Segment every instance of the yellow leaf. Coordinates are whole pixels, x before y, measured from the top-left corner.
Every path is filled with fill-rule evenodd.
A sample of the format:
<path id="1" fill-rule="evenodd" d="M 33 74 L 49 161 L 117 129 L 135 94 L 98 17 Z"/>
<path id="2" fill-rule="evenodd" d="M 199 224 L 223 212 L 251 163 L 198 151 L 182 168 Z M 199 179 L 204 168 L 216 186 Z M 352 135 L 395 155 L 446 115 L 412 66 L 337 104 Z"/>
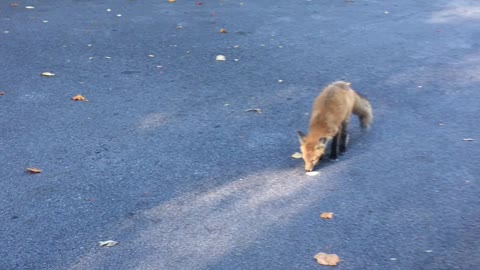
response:
<path id="1" fill-rule="evenodd" d="M 37 168 L 33 167 L 31 168 L 25 168 L 26 171 L 30 173 L 34 173 L 35 174 L 40 173 L 43 171 Z"/>
<path id="2" fill-rule="evenodd" d="M 301 159 L 302 158 L 302 154 L 298 152 L 295 152 L 295 153 L 291 155 L 291 157 L 297 159 Z"/>
<path id="3" fill-rule="evenodd" d="M 319 216 L 323 219 L 332 219 L 334 214 L 333 212 L 324 212 Z"/>
<path id="4" fill-rule="evenodd" d="M 317 263 L 321 265 L 332 266 L 336 266 L 339 262 L 340 261 L 339 257 L 335 254 L 334 254 L 319 253 L 314 256 L 314 259 L 316 259 Z"/>
<path id="5" fill-rule="evenodd" d="M 81 95 L 77 95 L 71 98 L 73 101 L 88 101 L 86 98 Z"/>
<path id="6" fill-rule="evenodd" d="M 40 74 L 43 76 L 50 77 L 55 76 L 55 74 L 50 72 L 44 72 Z"/>

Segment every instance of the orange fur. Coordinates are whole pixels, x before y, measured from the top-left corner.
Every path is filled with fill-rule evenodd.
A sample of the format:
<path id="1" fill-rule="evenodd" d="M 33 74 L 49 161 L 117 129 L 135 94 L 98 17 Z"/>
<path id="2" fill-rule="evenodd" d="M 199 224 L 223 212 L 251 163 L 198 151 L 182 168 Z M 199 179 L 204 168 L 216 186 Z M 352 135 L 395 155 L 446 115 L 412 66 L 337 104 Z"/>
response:
<path id="1" fill-rule="evenodd" d="M 349 120 L 352 113 L 358 116 L 362 127 L 367 128 L 370 126 L 373 120 L 372 108 L 368 100 L 362 97 L 350 87 L 350 83 L 342 81 L 337 81 L 327 86 L 316 99 L 313 105 L 308 136 L 298 131 L 302 155 L 305 162 L 305 171 L 311 171 L 317 165 L 320 159 L 325 152 L 327 142 L 333 139 L 331 157 L 336 158 L 339 143 L 340 145 L 340 153 L 345 152 L 346 142 L 347 137 L 346 128 Z"/>

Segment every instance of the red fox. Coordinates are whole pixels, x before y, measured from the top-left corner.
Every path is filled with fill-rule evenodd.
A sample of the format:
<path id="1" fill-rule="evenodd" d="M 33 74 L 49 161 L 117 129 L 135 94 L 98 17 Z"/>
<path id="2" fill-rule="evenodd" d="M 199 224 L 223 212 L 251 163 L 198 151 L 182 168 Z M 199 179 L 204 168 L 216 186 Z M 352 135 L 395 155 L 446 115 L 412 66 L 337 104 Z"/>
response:
<path id="1" fill-rule="evenodd" d="M 337 152 L 341 155 L 346 152 L 348 122 L 352 113 L 359 117 L 360 123 L 363 128 L 368 128 L 371 124 L 373 120 L 372 108 L 368 100 L 361 96 L 350 87 L 350 83 L 342 81 L 338 81 L 332 83 L 325 88 L 316 99 L 313 105 L 309 128 L 308 136 L 297 130 L 297 133 L 299 138 L 302 157 L 305 163 L 305 170 L 308 172 L 312 171 L 324 154 L 328 142 L 331 141 L 331 148 L 330 159 L 337 160 Z"/>

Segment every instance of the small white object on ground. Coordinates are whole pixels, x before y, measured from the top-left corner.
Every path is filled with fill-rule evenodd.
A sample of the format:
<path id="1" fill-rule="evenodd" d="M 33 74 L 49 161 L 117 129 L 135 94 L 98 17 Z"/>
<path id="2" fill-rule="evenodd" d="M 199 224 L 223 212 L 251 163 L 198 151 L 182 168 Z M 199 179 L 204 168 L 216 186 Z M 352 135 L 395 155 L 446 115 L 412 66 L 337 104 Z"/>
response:
<path id="1" fill-rule="evenodd" d="M 216 57 L 216 61 L 226 61 L 226 57 L 223 55 L 217 55 Z"/>
<path id="2" fill-rule="evenodd" d="M 317 171 L 313 171 L 309 172 L 306 172 L 306 175 L 311 176 L 315 176 L 319 174 L 319 172 Z"/>
<path id="3" fill-rule="evenodd" d="M 100 241 L 98 242 L 99 246 L 104 247 L 102 246 L 110 247 L 114 246 L 118 244 L 118 242 L 111 240 L 107 240 L 105 241 Z"/>

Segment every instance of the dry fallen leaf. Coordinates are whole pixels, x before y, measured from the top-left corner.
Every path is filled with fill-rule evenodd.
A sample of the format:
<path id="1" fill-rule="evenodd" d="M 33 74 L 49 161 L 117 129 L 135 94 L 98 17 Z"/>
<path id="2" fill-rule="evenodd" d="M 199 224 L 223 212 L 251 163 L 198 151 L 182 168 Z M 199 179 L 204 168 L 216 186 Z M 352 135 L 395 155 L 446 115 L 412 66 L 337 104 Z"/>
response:
<path id="1" fill-rule="evenodd" d="M 40 74 L 43 76 L 50 77 L 55 76 L 55 74 L 50 72 L 44 72 Z"/>
<path id="2" fill-rule="evenodd" d="M 216 58 L 217 61 L 226 61 L 226 57 L 223 55 L 217 55 Z"/>
<path id="3" fill-rule="evenodd" d="M 321 213 L 320 217 L 323 219 L 332 219 L 334 214 L 333 212 L 324 212 L 322 213 Z"/>
<path id="4" fill-rule="evenodd" d="M 306 175 L 311 176 L 315 176 L 319 174 L 319 172 L 317 171 L 313 171 L 309 172 L 306 172 Z"/>
<path id="5" fill-rule="evenodd" d="M 317 263 L 321 265 L 334 266 L 336 266 L 339 262 L 340 261 L 339 257 L 335 254 L 334 254 L 319 253 L 314 256 L 314 259 L 316 259 Z"/>
<path id="6" fill-rule="evenodd" d="M 257 108 L 253 108 L 255 109 L 248 109 L 244 111 L 246 112 L 251 112 L 262 113 L 261 109 Z"/>
<path id="7" fill-rule="evenodd" d="M 470 138 L 467 138 L 463 139 L 463 141 L 474 141 L 474 139 Z"/>
<path id="8" fill-rule="evenodd" d="M 176 0 L 169 0 L 167 1 L 171 3 L 176 2 Z"/>
<path id="9" fill-rule="evenodd" d="M 33 167 L 31 168 L 25 168 L 26 171 L 30 173 L 37 174 L 42 172 L 43 171 L 37 168 Z"/>
<path id="10" fill-rule="evenodd" d="M 77 95 L 71 98 L 73 101 L 88 101 L 85 97 L 79 94 L 80 95 Z"/>
<path id="11" fill-rule="evenodd" d="M 295 152 L 295 153 L 291 155 L 291 157 L 297 159 L 301 159 L 302 158 L 302 154 L 298 152 Z"/>
<path id="12" fill-rule="evenodd" d="M 227 30 L 223 28 L 222 28 L 218 31 L 221 33 L 227 33 Z"/>
<path id="13" fill-rule="evenodd" d="M 17 3 L 12 3 L 8 5 L 12 6 L 10 7 L 16 7 L 20 5 Z"/>
<path id="14" fill-rule="evenodd" d="M 105 241 L 100 241 L 98 242 L 99 246 L 104 247 L 102 246 L 110 247 L 114 246 L 118 244 L 118 242 L 111 240 L 107 240 Z"/>
<path id="15" fill-rule="evenodd" d="M 6 94 L 6 92 L 0 92 L 0 96 L 2 96 Z"/>

